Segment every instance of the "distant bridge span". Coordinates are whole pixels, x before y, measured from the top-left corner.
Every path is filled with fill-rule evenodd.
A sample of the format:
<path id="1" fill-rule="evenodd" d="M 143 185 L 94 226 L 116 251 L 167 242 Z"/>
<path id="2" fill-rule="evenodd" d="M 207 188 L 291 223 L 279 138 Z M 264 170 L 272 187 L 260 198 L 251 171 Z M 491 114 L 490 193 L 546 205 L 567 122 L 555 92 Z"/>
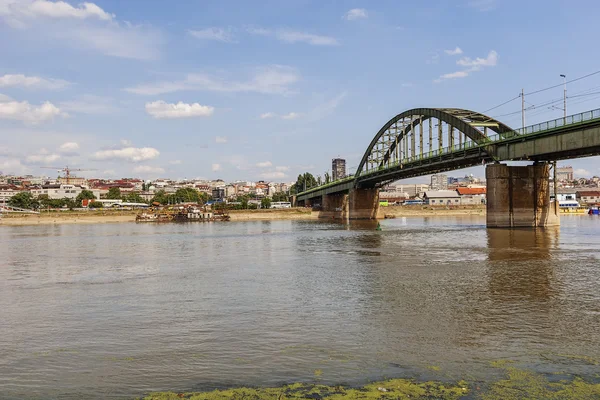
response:
<path id="1" fill-rule="evenodd" d="M 376 188 L 397 180 L 491 163 L 497 164 L 503 161 L 528 160 L 540 163 L 572 158 L 600 155 L 600 109 L 593 110 L 549 121 L 515 130 L 499 121 L 480 113 L 468 110 L 449 108 L 416 108 L 400 113 L 388 121 L 375 135 L 368 146 L 355 172 L 343 179 L 320 186 L 309 188 L 296 196 L 301 205 L 323 196 L 348 193 L 353 190 Z"/>

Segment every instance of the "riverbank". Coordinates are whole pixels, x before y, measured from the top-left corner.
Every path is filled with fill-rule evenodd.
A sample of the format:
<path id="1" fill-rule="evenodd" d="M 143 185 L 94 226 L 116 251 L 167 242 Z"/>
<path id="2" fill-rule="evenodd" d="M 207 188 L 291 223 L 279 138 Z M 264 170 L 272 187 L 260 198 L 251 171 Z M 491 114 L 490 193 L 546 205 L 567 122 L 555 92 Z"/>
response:
<path id="1" fill-rule="evenodd" d="M 429 216 L 459 216 L 463 215 L 476 216 L 486 216 L 486 206 L 484 205 L 442 207 L 438 207 L 419 205 L 410 205 L 408 206 L 389 206 L 385 207 L 381 206 L 378 211 L 377 218 L 382 219 L 389 217 L 396 218 L 394 217 Z"/>
<path id="2" fill-rule="evenodd" d="M 135 222 L 136 213 L 129 211 L 116 211 L 112 212 L 102 211 L 90 211 L 86 212 L 68 211 L 61 211 L 57 212 L 43 212 L 39 214 L 4 214 L 0 220 L 0 225 L 11 226 L 37 225 L 60 224 L 87 224 L 112 223 Z"/>
<path id="3" fill-rule="evenodd" d="M 99 211 L 68 211 L 44 212 L 37 214 L 4 214 L 0 220 L 0 226 L 40 225 L 55 224 L 83 224 L 135 222 L 137 211 Z M 436 216 L 485 215 L 485 206 L 465 206 L 453 208 L 438 208 L 418 205 L 420 206 L 398 206 L 380 207 L 377 217 L 378 219 L 402 217 Z M 323 217 L 323 212 L 313 211 L 309 208 L 300 208 L 282 209 L 232 210 L 227 212 L 232 221 L 275 220 L 316 220 Z"/>
<path id="4" fill-rule="evenodd" d="M 178 393 L 174 392 L 162 392 L 152 393 L 142 399 L 146 400 L 175 400 L 183 398 L 197 400 L 259 399 L 265 400 L 318 399 L 338 400 L 343 399 L 429 399 L 452 400 L 475 398 L 483 400 L 551 399 L 561 400 L 574 399 L 600 399 L 600 384 L 588 382 L 575 375 L 559 381 L 531 371 L 514 367 L 511 362 L 503 360 L 491 364 L 504 371 L 504 378 L 494 382 L 488 383 L 478 381 L 470 383 L 463 380 L 455 383 L 448 383 L 437 381 L 420 382 L 406 379 L 395 379 L 371 383 L 359 388 L 300 383 L 270 388 L 238 388 L 205 392 Z"/>

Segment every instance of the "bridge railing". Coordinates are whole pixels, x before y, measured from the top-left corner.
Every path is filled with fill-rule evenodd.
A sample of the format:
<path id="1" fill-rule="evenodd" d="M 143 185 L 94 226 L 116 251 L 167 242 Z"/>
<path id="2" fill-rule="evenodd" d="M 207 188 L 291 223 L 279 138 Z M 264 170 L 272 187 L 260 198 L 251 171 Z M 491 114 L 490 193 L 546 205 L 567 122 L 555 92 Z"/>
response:
<path id="1" fill-rule="evenodd" d="M 588 111 L 539 123 L 515 130 L 501 135 L 499 134 L 488 136 L 491 143 L 505 138 L 511 138 L 518 135 L 519 136 L 534 134 L 567 126 L 574 125 L 593 120 L 600 119 L 600 109 L 597 109 Z"/>

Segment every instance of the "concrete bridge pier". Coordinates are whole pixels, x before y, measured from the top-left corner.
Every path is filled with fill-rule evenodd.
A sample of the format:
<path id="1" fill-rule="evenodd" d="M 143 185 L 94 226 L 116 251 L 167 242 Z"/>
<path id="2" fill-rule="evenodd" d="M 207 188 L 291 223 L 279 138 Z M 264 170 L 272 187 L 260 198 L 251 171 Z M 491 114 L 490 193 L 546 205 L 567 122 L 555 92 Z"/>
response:
<path id="1" fill-rule="evenodd" d="M 355 188 L 350 190 L 348 197 L 348 205 L 349 219 L 376 219 L 379 208 L 379 188 Z"/>
<path id="2" fill-rule="evenodd" d="M 520 227 L 535 227 L 560 226 L 558 202 L 550 202 L 550 164 L 536 164 L 529 166 L 510 166 L 503 164 L 491 164 L 486 167 L 487 195 L 487 227 L 511 228 Z"/>
<path id="3" fill-rule="evenodd" d="M 348 219 L 348 194 L 344 193 L 336 193 L 332 194 L 323 195 L 322 200 L 322 210 L 319 215 L 319 216 L 323 218 L 338 219 Z"/>

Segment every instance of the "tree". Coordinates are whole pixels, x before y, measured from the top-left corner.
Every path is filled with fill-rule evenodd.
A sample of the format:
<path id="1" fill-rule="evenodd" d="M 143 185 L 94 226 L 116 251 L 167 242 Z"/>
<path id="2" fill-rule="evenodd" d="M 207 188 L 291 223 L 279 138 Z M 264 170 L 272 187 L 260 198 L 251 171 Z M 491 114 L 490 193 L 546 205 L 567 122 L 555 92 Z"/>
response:
<path id="1" fill-rule="evenodd" d="M 193 188 L 187 187 L 178 189 L 175 193 L 175 198 L 177 203 L 185 202 L 190 203 L 199 203 L 199 192 Z"/>
<path id="2" fill-rule="evenodd" d="M 48 195 L 47 194 L 43 194 L 38 196 L 38 200 L 41 208 L 61 208 L 65 206 L 65 203 L 64 199 L 50 199 Z"/>
<path id="3" fill-rule="evenodd" d="M 243 209 L 247 209 L 248 207 L 248 202 L 250 198 L 250 196 L 248 195 L 238 195 L 236 201 L 240 203 L 240 208 Z"/>
<path id="4" fill-rule="evenodd" d="M 106 197 L 108 199 L 121 199 L 121 192 L 119 187 L 110 187 L 108 193 Z"/>
<path id="5" fill-rule="evenodd" d="M 283 201 L 287 202 L 289 198 L 288 194 L 284 192 L 274 192 L 271 199 L 274 202 L 279 202 Z"/>
<path id="6" fill-rule="evenodd" d="M 291 194 L 296 194 L 302 192 L 318 185 L 317 181 L 311 173 L 307 172 L 304 174 L 300 174 L 296 182 L 292 187 L 290 191 Z"/>
<path id="7" fill-rule="evenodd" d="M 82 201 L 85 199 L 93 200 L 96 199 L 96 198 L 92 191 L 88 190 L 82 190 L 82 191 L 76 198 L 76 202 L 77 200 L 78 204 L 82 204 Z"/>
<path id="8" fill-rule="evenodd" d="M 156 191 L 154 196 L 152 200 L 152 202 L 155 202 L 164 205 L 168 204 L 168 197 L 165 191 L 166 190 L 160 190 Z"/>
<path id="9" fill-rule="evenodd" d="M 103 203 L 98 201 L 93 201 L 87 205 L 91 208 L 101 208 L 103 207 Z"/>
<path id="10" fill-rule="evenodd" d="M 325 176 L 324 174 L 325 180 L 325 184 L 327 184 L 331 182 L 331 178 L 329 172 L 325 172 Z"/>
<path id="11" fill-rule="evenodd" d="M 125 202 L 136 203 L 145 203 L 145 200 L 136 192 L 132 192 L 122 197 Z"/>
<path id="12" fill-rule="evenodd" d="M 68 198 L 66 197 L 61 200 L 64 202 L 64 206 L 65 206 L 70 210 L 72 210 L 77 207 L 81 203 L 78 203 L 76 199 Z"/>
<path id="13" fill-rule="evenodd" d="M 267 198 L 269 197 L 264 197 L 261 201 L 261 208 L 269 209 L 271 206 L 271 199 Z"/>
<path id="14" fill-rule="evenodd" d="M 31 192 L 20 192 L 11 197 L 8 202 L 8 205 L 14 207 L 28 209 L 39 209 L 39 200 L 35 199 Z"/>

